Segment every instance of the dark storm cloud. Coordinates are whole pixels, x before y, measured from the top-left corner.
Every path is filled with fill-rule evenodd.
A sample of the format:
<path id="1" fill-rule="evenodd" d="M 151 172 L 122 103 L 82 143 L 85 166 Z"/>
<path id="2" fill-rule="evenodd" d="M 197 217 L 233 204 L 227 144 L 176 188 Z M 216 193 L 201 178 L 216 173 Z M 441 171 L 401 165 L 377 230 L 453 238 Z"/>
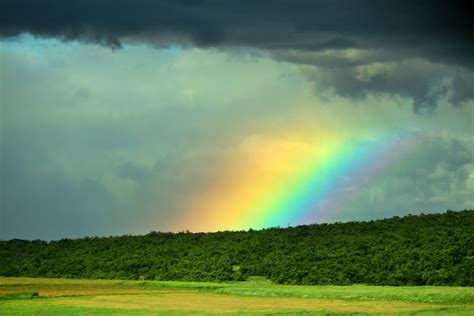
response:
<path id="1" fill-rule="evenodd" d="M 427 56 L 433 59 L 465 64 L 472 66 L 474 24 L 470 18 L 467 1 L 300 1 L 241 1 L 197 1 L 105 0 L 101 1 L 87 0 L 68 1 L 54 0 L 2 0 L 0 12 L 0 34 L 5 37 L 14 36 L 26 32 L 40 36 L 99 43 L 119 48 L 122 40 L 128 38 L 161 43 L 172 41 L 189 40 L 200 46 L 246 46 L 272 50 L 281 49 L 315 50 L 353 48 L 392 48 L 411 47 L 402 51 L 407 54 Z"/>
<path id="2" fill-rule="evenodd" d="M 423 112 L 435 109 L 440 101 L 445 100 L 455 106 L 461 106 L 467 102 L 474 99 L 474 73 L 465 68 L 432 63 L 419 59 L 414 59 L 396 62 L 378 63 L 368 63 L 355 66 L 321 67 L 317 70 L 310 68 L 303 72 L 309 80 L 317 82 L 322 86 L 333 89 L 339 95 L 354 98 L 361 99 L 372 93 L 397 95 L 411 98 L 415 112 Z"/>
<path id="3" fill-rule="evenodd" d="M 322 67 L 327 70 L 322 85 L 327 85 L 340 95 L 355 98 L 373 93 L 387 93 L 412 98 L 415 111 L 436 109 L 440 98 L 447 97 L 455 106 L 473 98 L 472 73 L 474 66 L 474 21 L 471 17 L 470 2 L 465 0 L 443 1 L 436 0 L 426 1 L 346 1 L 342 0 L 322 1 L 288 0 L 284 1 L 242 0 L 213 1 L 131 0 L 69 0 L 0 0 L 0 37 L 9 38 L 25 33 L 40 37 L 52 37 L 67 41 L 74 40 L 120 48 L 123 42 L 144 42 L 156 46 L 176 44 L 206 47 L 247 47 L 265 51 L 275 58 L 294 63 Z M 428 69 L 426 73 L 415 73 L 412 69 L 399 67 L 395 73 L 373 76 L 370 80 L 362 81 L 354 76 L 359 66 L 365 66 L 375 63 L 396 63 L 419 58 L 434 65 L 446 65 L 464 69 L 461 74 L 451 70 L 451 76 Z"/>

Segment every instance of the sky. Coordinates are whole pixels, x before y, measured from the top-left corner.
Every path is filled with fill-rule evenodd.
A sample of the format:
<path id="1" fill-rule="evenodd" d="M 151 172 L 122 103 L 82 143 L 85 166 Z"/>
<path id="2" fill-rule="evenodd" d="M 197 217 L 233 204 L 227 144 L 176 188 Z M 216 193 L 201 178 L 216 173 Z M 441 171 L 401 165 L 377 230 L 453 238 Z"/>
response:
<path id="1" fill-rule="evenodd" d="M 0 0 L 0 239 L 51 239 L 148 233 L 152 231 L 211 231 L 256 229 L 328 222 L 369 220 L 403 215 L 469 209 L 474 207 L 474 22 L 469 17 L 468 1 L 244 1 L 174 1 L 124 0 L 108 1 Z"/>

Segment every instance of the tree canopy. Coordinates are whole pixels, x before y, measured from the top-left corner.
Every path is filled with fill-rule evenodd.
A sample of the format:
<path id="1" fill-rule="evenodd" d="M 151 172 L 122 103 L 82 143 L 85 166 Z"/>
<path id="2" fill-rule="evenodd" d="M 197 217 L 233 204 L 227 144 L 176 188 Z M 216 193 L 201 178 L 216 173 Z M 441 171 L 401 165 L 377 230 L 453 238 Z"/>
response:
<path id="1" fill-rule="evenodd" d="M 379 285 L 453 285 L 474 286 L 474 210 L 465 210 L 460 212 L 448 211 L 442 214 L 414 215 L 373 221 L 307 225 L 294 227 L 243 231 L 228 231 L 212 233 L 194 233 L 186 232 L 174 233 L 152 232 L 144 236 L 90 237 L 78 239 L 65 239 L 49 242 L 38 240 L 30 241 L 18 240 L 0 241 L 0 275 L 7 276 L 170 280 L 195 281 L 221 281 L 244 280 L 251 276 L 263 276 L 277 283 L 286 284 L 348 284 L 359 283 Z"/>

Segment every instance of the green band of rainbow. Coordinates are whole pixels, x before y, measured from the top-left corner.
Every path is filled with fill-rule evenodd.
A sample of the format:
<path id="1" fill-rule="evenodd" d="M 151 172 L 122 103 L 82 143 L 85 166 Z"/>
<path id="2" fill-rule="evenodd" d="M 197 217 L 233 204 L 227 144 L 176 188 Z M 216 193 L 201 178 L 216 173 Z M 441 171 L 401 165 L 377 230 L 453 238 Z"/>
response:
<path id="1" fill-rule="evenodd" d="M 407 132 L 381 136 L 374 140 L 367 141 L 341 140 L 321 142 L 312 150 L 303 151 L 301 157 L 292 157 L 284 161 L 290 171 L 280 177 L 269 177 L 266 181 L 259 179 L 259 175 L 252 177 L 253 170 L 240 170 L 242 181 L 239 176 L 229 176 L 223 171 L 221 183 L 212 184 L 213 188 L 189 207 L 186 216 L 179 224 L 181 229 L 186 228 L 194 231 L 253 229 L 281 226 L 306 224 L 319 221 L 332 212 L 342 210 L 370 180 L 392 163 L 403 157 L 414 145 L 419 138 L 419 134 Z M 276 160 L 280 159 L 276 153 L 270 153 L 264 158 Z M 221 186 L 231 186 L 227 191 L 222 191 Z"/>

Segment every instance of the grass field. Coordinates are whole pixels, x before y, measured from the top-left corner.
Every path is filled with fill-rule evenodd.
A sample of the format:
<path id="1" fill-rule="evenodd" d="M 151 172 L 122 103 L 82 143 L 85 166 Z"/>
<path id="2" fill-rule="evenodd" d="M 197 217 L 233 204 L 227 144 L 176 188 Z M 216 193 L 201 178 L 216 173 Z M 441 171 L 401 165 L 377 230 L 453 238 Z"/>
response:
<path id="1" fill-rule="evenodd" d="M 49 315 L 53 314 L 70 315 L 121 315 L 125 314 L 142 315 L 152 314 L 157 315 L 206 315 L 210 314 L 243 315 L 262 315 L 277 314 L 281 315 L 386 314 L 419 315 L 474 315 L 474 288 L 464 287 L 418 287 L 354 286 L 296 286 L 276 285 L 257 278 L 247 282 L 230 283 L 178 282 L 144 281 L 48 279 L 44 278 L 12 278 L 0 277 L 0 315 Z"/>

